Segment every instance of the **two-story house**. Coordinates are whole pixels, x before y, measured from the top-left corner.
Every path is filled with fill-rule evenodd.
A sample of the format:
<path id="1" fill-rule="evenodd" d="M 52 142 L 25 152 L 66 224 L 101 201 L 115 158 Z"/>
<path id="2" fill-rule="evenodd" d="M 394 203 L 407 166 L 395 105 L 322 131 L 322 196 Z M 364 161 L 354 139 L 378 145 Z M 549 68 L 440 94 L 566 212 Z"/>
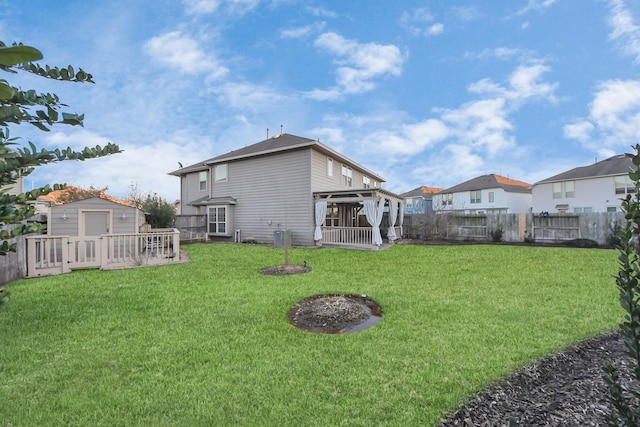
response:
<path id="1" fill-rule="evenodd" d="M 531 184 L 495 174 L 479 176 L 444 190 L 433 197 L 433 208 L 436 213 L 452 212 L 469 215 L 480 214 L 522 213 L 530 211 L 532 204 Z"/>
<path id="2" fill-rule="evenodd" d="M 440 193 L 443 189 L 434 187 L 421 186 L 417 188 L 401 194 L 400 196 L 404 198 L 404 214 L 429 214 L 433 213 L 433 206 L 432 201 L 434 194 Z"/>
<path id="3" fill-rule="evenodd" d="M 266 243 L 273 242 L 277 232 L 285 230 L 289 234 L 292 245 L 334 244 L 379 246 L 382 242 L 380 227 L 384 211 L 389 210 L 394 223 L 390 228 L 391 240 L 400 234 L 402 215 L 399 215 L 402 198 L 381 188 L 385 179 L 316 140 L 288 134 L 280 134 L 262 141 L 174 171 L 169 173 L 180 178 L 182 215 L 207 215 L 207 238 Z"/>
<path id="4" fill-rule="evenodd" d="M 620 212 L 620 199 L 624 198 L 627 193 L 635 193 L 635 188 L 628 175 L 632 167 L 631 161 L 623 153 L 586 166 L 577 167 L 545 179 L 535 183 L 532 188 L 533 202 L 533 212 L 564 213 Z"/>

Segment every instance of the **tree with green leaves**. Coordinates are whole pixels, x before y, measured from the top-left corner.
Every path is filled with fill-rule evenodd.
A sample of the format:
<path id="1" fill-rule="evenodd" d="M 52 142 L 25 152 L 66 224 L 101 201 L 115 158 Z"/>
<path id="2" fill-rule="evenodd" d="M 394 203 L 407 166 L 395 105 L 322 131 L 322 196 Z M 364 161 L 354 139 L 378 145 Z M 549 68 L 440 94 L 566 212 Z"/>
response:
<path id="1" fill-rule="evenodd" d="M 152 228 L 168 228 L 173 227 L 175 216 L 175 211 L 174 206 L 169 203 L 164 199 L 158 196 L 154 193 L 153 195 L 149 193 L 142 204 L 142 208 L 146 216 L 146 221 L 150 224 Z"/>
<path id="2" fill-rule="evenodd" d="M 84 160 L 122 152 L 117 145 L 109 143 L 105 146 L 86 147 L 81 151 L 74 151 L 69 147 L 65 149 L 39 149 L 30 141 L 27 146 L 18 145 L 15 137 L 10 137 L 9 125 L 30 124 L 47 133 L 53 125 L 83 126 L 84 116 L 59 111 L 65 104 L 61 103 L 57 95 L 49 93 L 38 93 L 34 90 L 22 90 L 13 86 L 6 79 L 0 79 L 0 256 L 16 250 L 16 242 L 10 243 L 16 236 L 39 232 L 46 228 L 46 225 L 34 224 L 27 225 L 23 222 L 34 215 L 33 203 L 39 196 L 47 194 L 51 191 L 64 188 L 66 184 L 54 184 L 17 194 L 10 194 L 10 189 L 22 179 L 32 173 L 37 166 L 69 160 Z M 34 62 L 42 59 L 44 55 L 36 48 L 15 43 L 9 47 L 0 41 L 0 70 L 12 74 L 23 72 L 30 73 L 52 80 L 82 83 L 93 83 L 92 75 L 80 69 L 76 71 L 70 66 L 63 68 L 44 66 L 44 68 Z"/>

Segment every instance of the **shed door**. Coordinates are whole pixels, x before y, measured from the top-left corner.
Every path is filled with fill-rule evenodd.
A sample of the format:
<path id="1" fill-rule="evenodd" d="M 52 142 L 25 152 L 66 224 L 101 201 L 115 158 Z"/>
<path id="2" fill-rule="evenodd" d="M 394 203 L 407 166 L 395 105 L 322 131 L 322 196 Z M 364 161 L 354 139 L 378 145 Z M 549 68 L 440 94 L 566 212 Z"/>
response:
<path id="1" fill-rule="evenodd" d="M 84 215 L 85 236 L 96 236 L 109 233 L 109 212 L 85 212 Z"/>

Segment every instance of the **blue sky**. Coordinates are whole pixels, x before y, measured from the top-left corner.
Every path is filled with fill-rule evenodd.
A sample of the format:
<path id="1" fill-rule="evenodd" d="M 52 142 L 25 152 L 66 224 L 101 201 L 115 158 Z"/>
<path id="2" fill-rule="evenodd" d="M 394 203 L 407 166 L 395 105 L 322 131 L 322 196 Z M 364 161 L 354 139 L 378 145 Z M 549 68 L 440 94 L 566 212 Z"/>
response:
<path id="1" fill-rule="evenodd" d="M 57 126 L 48 134 L 24 125 L 11 129 L 12 135 L 48 148 L 117 143 L 125 152 L 108 158 L 42 167 L 27 179 L 26 188 L 57 182 L 83 186 L 109 187 L 109 193 L 124 198 L 135 184 L 141 192 L 153 192 L 172 201 L 179 197 L 179 179 L 166 175 L 181 164 L 188 165 L 265 139 L 267 127 L 272 135 L 280 131 L 317 139 L 387 179 L 385 188 L 398 194 L 423 185 L 445 188 L 482 174 L 495 173 L 532 183 L 571 168 L 625 152 L 640 139 L 640 2 L 628 0 L 512 0 L 424 1 L 188 0 L 113 0 L 96 2 L 83 0 L 0 0 L 0 37 L 6 44 L 16 41 L 39 48 L 45 56 L 41 64 L 80 67 L 94 75 L 95 86 L 56 82 L 23 75 L 4 75 L 12 84 L 58 94 L 69 112 L 85 113 L 85 128 Z"/>

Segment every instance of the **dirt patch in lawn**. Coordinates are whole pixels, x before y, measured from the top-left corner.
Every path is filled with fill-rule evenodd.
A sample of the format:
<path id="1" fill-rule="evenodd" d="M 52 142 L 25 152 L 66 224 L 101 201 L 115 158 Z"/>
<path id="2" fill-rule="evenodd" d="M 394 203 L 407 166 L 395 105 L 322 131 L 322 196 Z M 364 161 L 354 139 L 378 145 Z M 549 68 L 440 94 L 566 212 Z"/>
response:
<path id="1" fill-rule="evenodd" d="M 305 264 L 303 265 L 281 265 L 262 269 L 261 272 L 264 275 L 287 275 L 307 273 L 307 272 L 311 271 L 311 267 Z"/>
<path id="2" fill-rule="evenodd" d="M 365 295 L 335 294 L 323 294 L 309 297 L 300 301 L 289 310 L 288 317 L 291 324 L 299 328 L 310 332 L 331 334 L 356 332 L 372 327 L 382 319 L 382 309 L 375 301 Z"/>

